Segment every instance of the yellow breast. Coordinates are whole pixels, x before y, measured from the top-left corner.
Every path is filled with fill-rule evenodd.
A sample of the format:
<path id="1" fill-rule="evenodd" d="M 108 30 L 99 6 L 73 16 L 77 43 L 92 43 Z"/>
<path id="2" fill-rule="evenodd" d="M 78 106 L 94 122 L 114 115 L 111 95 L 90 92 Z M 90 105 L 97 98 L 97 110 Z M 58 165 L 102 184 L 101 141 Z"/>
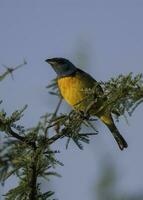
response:
<path id="1" fill-rule="evenodd" d="M 58 85 L 60 89 L 61 93 L 64 98 L 68 103 L 69 104 L 72 106 L 74 106 L 84 98 L 83 94 L 82 89 L 81 83 L 79 79 L 75 77 L 63 77 L 58 80 Z"/>
<path id="2" fill-rule="evenodd" d="M 63 77 L 58 79 L 58 85 L 60 90 L 63 97 L 67 102 L 67 103 L 73 107 L 84 111 L 86 109 L 87 105 L 87 103 L 85 103 L 84 99 L 86 99 L 87 95 L 85 91 L 88 87 L 91 88 L 91 84 L 88 83 L 90 82 L 89 80 L 85 80 L 84 77 L 83 77 L 78 74 L 74 76 Z M 92 85 L 93 87 L 93 84 Z"/>

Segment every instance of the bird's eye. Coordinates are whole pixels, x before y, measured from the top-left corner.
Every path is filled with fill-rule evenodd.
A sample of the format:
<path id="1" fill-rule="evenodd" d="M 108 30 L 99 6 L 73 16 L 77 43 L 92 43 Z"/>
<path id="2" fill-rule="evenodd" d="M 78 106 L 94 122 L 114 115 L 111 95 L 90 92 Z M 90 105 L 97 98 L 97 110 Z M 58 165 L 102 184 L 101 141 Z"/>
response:
<path id="1" fill-rule="evenodd" d="M 58 63 L 61 64 L 65 64 L 65 61 L 61 60 L 59 60 Z"/>

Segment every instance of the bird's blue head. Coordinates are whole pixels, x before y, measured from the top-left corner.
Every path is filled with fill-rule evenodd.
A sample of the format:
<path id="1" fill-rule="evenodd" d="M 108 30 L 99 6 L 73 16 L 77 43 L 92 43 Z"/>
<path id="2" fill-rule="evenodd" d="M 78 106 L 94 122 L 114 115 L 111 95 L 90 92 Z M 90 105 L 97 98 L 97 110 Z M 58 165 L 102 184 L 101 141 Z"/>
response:
<path id="1" fill-rule="evenodd" d="M 49 63 L 57 74 L 57 75 L 59 78 L 62 77 L 69 76 L 76 72 L 77 70 L 77 68 L 68 60 L 64 58 L 53 58 L 49 59 L 44 60 Z"/>

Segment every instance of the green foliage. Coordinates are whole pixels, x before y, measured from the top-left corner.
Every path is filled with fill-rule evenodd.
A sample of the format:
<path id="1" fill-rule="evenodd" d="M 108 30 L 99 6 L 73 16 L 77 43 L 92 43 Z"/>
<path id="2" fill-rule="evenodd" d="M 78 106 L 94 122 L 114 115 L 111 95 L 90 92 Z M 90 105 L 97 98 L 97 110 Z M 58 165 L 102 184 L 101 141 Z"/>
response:
<path id="1" fill-rule="evenodd" d="M 2 182 L 3 182 L 13 174 L 19 178 L 19 185 L 15 188 L 9 191 L 6 195 L 6 200 L 23 199 L 45 199 L 51 196 L 51 190 L 47 193 L 42 194 L 40 191 L 40 184 L 37 179 L 40 177 L 47 179 L 52 175 L 59 176 L 53 169 L 56 165 L 63 164 L 55 159 L 55 152 L 50 150 L 46 142 L 47 137 L 45 132 L 46 128 L 46 124 L 44 120 L 41 120 L 36 127 L 24 131 L 25 138 L 22 135 L 22 140 L 17 138 L 18 140 L 11 139 L 8 137 L 1 147 L 1 174 L 0 178 Z M 47 116 L 44 117 L 47 119 Z"/>
<path id="2" fill-rule="evenodd" d="M 103 87 L 104 93 L 108 98 L 107 102 L 104 104 L 102 105 L 113 112 L 116 111 L 119 115 L 123 115 L 127 112 L 130 116 L 132 114 L 135 109 L 143 100 L 143 75 L 141 74 L 139 74 L 133 77 L 133 75 L 134 74 L 130 73 L 127 75 L 120 75 L 116 78 L 113 78 L 109 81 L 105 83 L 101 83 L 102 87 Z"/>
<path id="3" fill-rule="evenodd" d="M 16 111 L 9 117 L 6 115 L 5 111 L 0 111 L 0 130 L 2 133 L 3 139 L 3 143 L 0 148 L 0 179 L 3 184 L 10 176 L 15 175 L 18 179 L 18 185 L 10 190 L 5 196 L 5 200 L 42 200 L 51 199 L 54 193 L 51 191 L 41 192 L 39 178 L 43 178 L 49 181 L 50 176 L 61 176 L 55 172 L 55 167 L 58 165 L 63 165 L 60 161 L 56 160 L 55 154 L 59 151 L 52 151 L 51 146 L 57 140 L 66 137 L 67 139 L 66 147 L 68 147 L 69 141 L 73 140 L 80 149 L 83 149 L 83 143 L 89 143 L 90 135 L 97 135 L 97 128 L 93 125 L 97 119 L 94 119 L 87 113 L 95 102 L 98 106 L 97 112 L 111 112 L 118 117 L 125 114 L 127 112 L 130 116 L 143 99 L 143 86 L 142 75 L 133 76 L 132 73 L 126 76 L 120 75 L 120 76 L 105 83 L 101 82 L 100 84 L 103 89 L 102 93 L 100 89 L 99 82 L 91 91 L 86 91 L 88 100 L 90 100 L 89 106 L 84 114 L 78 111 L 72 111 L 68 114 L 58 114 L 59 109 L 62 101 L 62 98 L 58 89 L 56 79 L 52 83 L 48 88 L 50 90 L 50 94 L 55 95 L 60 99 L 54 113 L 45 114 L 42 116 L 39 122 L 35 127 L 26 129 L 22 126 L 17 124 L 23 115 L 23 113 L 27 106 L 26 106 L 20 110 Z M 93 132 L 85 133 L 82 132 L 82 127 L 87 126 Z M 52 137 L 49 136 L 52 131 Z"/>

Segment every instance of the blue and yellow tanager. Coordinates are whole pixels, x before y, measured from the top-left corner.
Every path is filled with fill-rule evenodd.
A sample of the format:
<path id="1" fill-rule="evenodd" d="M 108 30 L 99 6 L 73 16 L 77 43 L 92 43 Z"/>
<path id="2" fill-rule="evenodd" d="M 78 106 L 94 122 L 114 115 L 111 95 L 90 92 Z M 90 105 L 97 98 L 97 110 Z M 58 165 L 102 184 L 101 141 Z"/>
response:
<path id="1" fill-rule="evenodd" d="M 52 67 L 57 74 L 58 86 L 62 96 L 67 102 L 70 105 L 75 109 L 77 109 L 84 112 L 87 108 L 89 104 L 88 100 L 84 101 L 85 98 L 86 100 L 87 95 L 85 91 L 90 90 L 94 87 L 97 82 L 94 78 L 87 73 L 78 68 L 74 65 L 68 60 L 64 58 L 52 58 L 46 60 Z M 96 115 L 110 130 L 115 139 L 118 144 L 119 148 L 122 150 L 128 146 L 126 141 L 125 140 L 119 132 L 114 123 L 111 113 L 108 113 L 103 110 L 97 114 L 96 111 L 96 105 L 92 105 L 91 109 L 89 109 L 89 114 L 92 115 Z M 99 85 L 96 87 L 99 87 L 102 93 L 102 89 Z M 102 106 L 102 101 L 101 104 Z"/>

